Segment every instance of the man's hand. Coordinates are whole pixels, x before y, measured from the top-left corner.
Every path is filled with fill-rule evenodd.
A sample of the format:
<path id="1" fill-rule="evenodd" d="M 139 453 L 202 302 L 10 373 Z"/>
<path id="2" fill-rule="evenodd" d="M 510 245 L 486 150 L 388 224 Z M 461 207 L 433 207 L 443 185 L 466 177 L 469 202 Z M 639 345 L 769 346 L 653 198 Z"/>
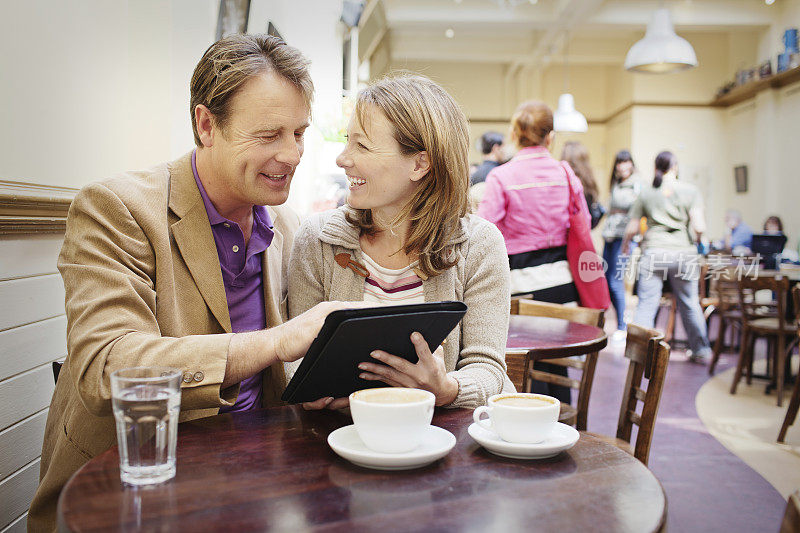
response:
<path id="1" fill-rule="evenodd" d="M 340 309 L 374 307 L 374 304 L 362 302 L 322 302 L 295 318 L 281 325 L 269 329 L 235 334 L 232 338 L 229 350 L 225 376 L 221 387 L 226 388 L 242 381 L 276 362 L 291 362 L 303 357 L 324 323 L 325 319 L 330 312 Z"/>
<path id="2" fill-rule="evenodd" d="M 277 336 L 275 340 L 276 353 L 279 360 L 285 362 L 291 362 L 303 357 L 320 330 L 328 314 L 333 311 L 342 309 L 375 307 L 375 304 L 364 302 L 350 302 L 333 301 L 319 303 L 307 311 L 272 330 Z"/>

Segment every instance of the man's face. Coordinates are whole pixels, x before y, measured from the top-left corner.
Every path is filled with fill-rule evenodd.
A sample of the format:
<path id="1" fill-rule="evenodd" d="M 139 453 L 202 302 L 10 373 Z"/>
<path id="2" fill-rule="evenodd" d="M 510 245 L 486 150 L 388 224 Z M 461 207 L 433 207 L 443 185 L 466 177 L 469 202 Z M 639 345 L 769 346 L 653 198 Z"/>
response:
<path id="1" fill-rule="evenodd" d="M 244 84 L 230 100 L 231 110 L 227 124 L 222 129 L 216 123 L 213 127 L 213 141 L 210 150 L 213 180 L 217 189 L 222 191 L 218 209 L 224 211 L 248 208 L 254 205 L 278 205 L 287 201 L 292 177 L 303 153 L 303 135 L 308 125 L 309 110 L 300 91 L 284 78 L 274 73 L 270 72 L 257 75 Z"/>

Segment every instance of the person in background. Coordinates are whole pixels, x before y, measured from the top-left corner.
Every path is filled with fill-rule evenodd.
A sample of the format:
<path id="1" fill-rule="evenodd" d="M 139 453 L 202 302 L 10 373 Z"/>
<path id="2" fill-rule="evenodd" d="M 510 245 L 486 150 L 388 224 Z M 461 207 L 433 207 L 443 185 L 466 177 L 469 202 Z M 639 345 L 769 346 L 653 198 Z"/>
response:
<path id="1" fill-rule="evenodd" d="M 629 150 L 622 150 L 617 153 L 611 170 L 610 185 L 611 189 L 608 214 L 602 232 L 605 243 L 603 253 L 603 257 L 608 267 L 606 273 L 611 298 L 617 318 L 617 329 L 612 335 L 612 342 L 624 342 L 626 337 L 626 322 L 625 317 L 626 299 L 624 276 L 626 261 L 621 259 L 625 257 L 621 253 L 625 230 L 630 220 L 629 211 L 641 191 L 641 181 Z"/>
<path id="2" fill-rule="evenodd" d="M 381 79 L 359 92 L 354 113 L 348 128 L 348 142 L 336 161 L 351 182 L 346 207 L 309 217 L 298 231 L 290 260 L 289 287 L 289 317 L 301 316 L 320 302 L 334 300 L 371 302 L 375 304 L 407 304 L 452 300 L 462 301 L 469 307 L 461 322 L 432 353 L 419 332 L 410 336 L 420 360 L 416 364 L 376 349 L 373 362 L 359 364 L 360 378 L 398 386 L 420 388 L 433 392 L 438 406 L 472 408 L 485 404 L 491 395 L 515 389 L 506 373 L 505 350 L 509 312 L 509 270 L 502 236 L 495 226 L 468 212 L 467 193 L 469 182 L 467 171 L 469 141 L 467 120 L 461 108 L 443 88 L 421 75 Z M 322 398 L 304 405 L 308 408 L 339 408 L 347 404 L 347 398 Z M 345 255 L 365 276 L 338 263 Z"/>
<path id="3" fill-rule="evenodd" d="M 589 210 L 591 217 L 591 229 L 595 228 L 599 223 L 606 211 L 602 204 L 599 201 L 599 193 L 596 181 L 593 174 L 589 160 L 589 151 L 583 144 L 577 141 L 567 141 L 563 147 L 560 159 L 568 163 L 583 185 L 584 194 Z"/>
<path id="4" fill-rule="evenodd" d="M 773 215 L 768 217 L 764 223 L 763 230 L 764 234 L 779 235 L 783 235 L 783 224 L 781 220 L 778 216 Z"/>
<path id="5" fill-rule="evenodd" d="M 770 235 L 784 235 L 782 220 L 777 215 L 772 215 L 765 220 L 762 233 Z M 786 262 L 797 263 L 800 259 L 800 255 L 797 250 L 785 247 L 781 253 L 781 261 Z"/>
<path id="6" fill-rule="evenodd" d="M 733 208 L 726 211 L 725 220 L 726 233 L 724 238 L 714 242 L 714 248 L 725 250 L 729 250 L 733 253 L 739 255 L 749 253 L 752 241 L 753 231 L 742 219 L 741 213 Z"/>
<path id="7" fill-rule="evenodd" d="M 480 139 L 481 149 L 484 158 L 482 162 L 470 176 L 470 183 L 474 185 L 485 181 L 490 171 L 503 163 L 503 155 L 502 146 L 504 140 L 502 134 L 492 131 L 490 131 L 483 134 Z"/>
<path id="8" fill-rule="evenodd" d="M 568 164 L 560 162 L 552 157 L 549 150 L 554 138 L 552 110 L 542 101 L 526 101 L 519 105 L 512 116 L 510 140 L 520 148 L 517 154 L 507 163 L 494 169 L 487 178 L 485 192 L 477 214 L 498 226 L 504 237 L 511 271 L 511 290 L 513 295 L 530 297 L 536 300 L 561 304 L 577 304 L 579 300 L 567 260 L 566 249 L 568 222 L 569 184 L 580 197 L 580 210 L 589 222 L 590 216 L 583 194 L 583 185 Z M 554 396 L 569 404 L 570 388 L 533 381 L 532 391 Z M 533 367 L 551 373 L 566 375 L 566 368 L 537 361 Z"/>
<path id="9" fill-rule="evenodd" d="M 690 350 L 689 357 L 692 362 L 703 363 L 711 352 L 707 334 L 707 328 L 698 299 L 699 263 L 695 242 L 699 242 L 706 229 L 705 221 L 700 192 L 694 185 L 679 181 L 677 159 L 671 152 L 665 151 L 658 154 L 655 161 L 655 170 L 652 188 L 643 190 L 632 206 L 623 244 L 623 253 L 628 253 L 630 241 L 639 232 L 641 216 L 647 217 L 647 230 L 642 241 L 643 253 L 639 263 L 638 280 L 639 301 L 634 320 L 636 324 L 649 328 L 653 327 L 662 293 L 664 280 L 668 278 L 677 301 L 678 310 L 689 339 Z"/>

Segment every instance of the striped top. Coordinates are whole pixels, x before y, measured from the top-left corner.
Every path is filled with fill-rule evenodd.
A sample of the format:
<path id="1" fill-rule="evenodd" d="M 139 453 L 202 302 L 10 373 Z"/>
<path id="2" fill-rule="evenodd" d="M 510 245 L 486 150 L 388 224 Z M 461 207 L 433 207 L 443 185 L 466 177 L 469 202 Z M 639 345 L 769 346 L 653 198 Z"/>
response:
<path id="1" fill-rule="evenodd" d="M 420 303 L 424 303 L 423 282 L 414 271 L 419 262 L 415 262 L 399 270 L 388 269 L 378 264 L 362 251 L 362 256 L 364 260 L 364 265 L 370 275 L 365 279 L 364 294 L 364 301 L 381 304 L 391 304 L 400 305 Z"/>

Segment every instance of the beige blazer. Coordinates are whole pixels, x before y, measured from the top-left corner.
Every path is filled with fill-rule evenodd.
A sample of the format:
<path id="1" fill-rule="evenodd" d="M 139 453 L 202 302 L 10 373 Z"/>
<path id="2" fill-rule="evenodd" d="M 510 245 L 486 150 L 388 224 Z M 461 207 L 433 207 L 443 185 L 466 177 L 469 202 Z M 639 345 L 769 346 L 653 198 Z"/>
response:
<path id="1" fill-rule="evenodd" d="M 219 261 L 208 217 L 191 169 L 191 153 L 173 162 L 86 186 L 77 195 L 70 208 L 65 239 L 57 264 L 66 290 L 67 339 L 68 355 L 59 377 L 49 411 L 41 460 L 40 483 L 29 512 L 28 525 L 31 531 L 53 530 L 56 525 L 56 503 L 63 485 L 80 466 L 116 443 L 114 422 L 111 410 L 109 373 L 120 368 L 147 365 L 171 366 L 183 370 L 180 422 L 216 414 L 221 406 L 235 403 L 239 386 L 221 389 L 231 335 L 231 325 Z M 280 324 L 286 316 L 286 267 L 299 219 L 288 207 L 267 207 L 274 225 L 274 239 L 264 254 L 263 270 L 267 328 Z M 277 404 L 286 382 L 283 366 L 276 365 L 264 371 L 264 405 Z"/>

